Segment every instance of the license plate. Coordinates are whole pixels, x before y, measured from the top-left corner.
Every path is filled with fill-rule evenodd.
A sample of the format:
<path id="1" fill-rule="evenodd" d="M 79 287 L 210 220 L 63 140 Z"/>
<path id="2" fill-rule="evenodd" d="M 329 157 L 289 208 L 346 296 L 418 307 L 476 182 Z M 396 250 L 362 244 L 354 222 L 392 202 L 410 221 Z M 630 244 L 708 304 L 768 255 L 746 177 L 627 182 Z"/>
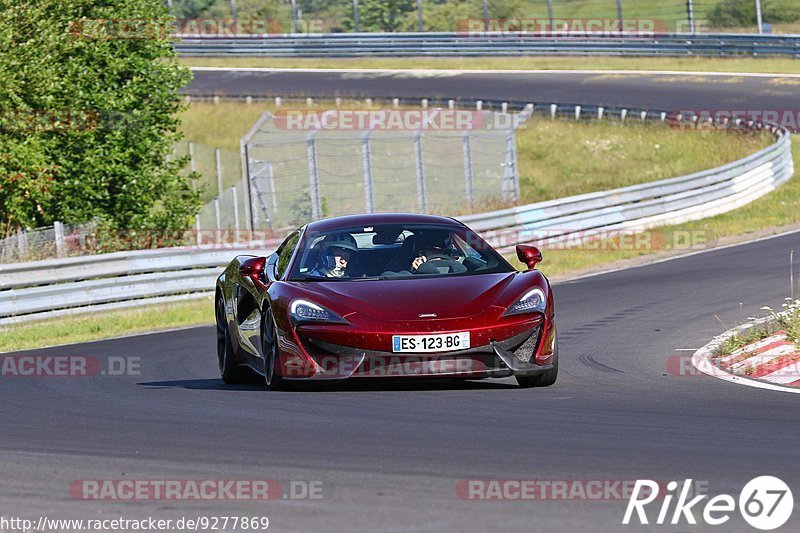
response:
<path id="1" fill-rule="evenodd" d="M 396 335 L 392 337 L 393 345 L 393 352 L 398 353 L 422 353 L 441 352 L 468 349 L 470 346 L 470 332 L 457 332 L 459 333 L 424 335 Z"/>

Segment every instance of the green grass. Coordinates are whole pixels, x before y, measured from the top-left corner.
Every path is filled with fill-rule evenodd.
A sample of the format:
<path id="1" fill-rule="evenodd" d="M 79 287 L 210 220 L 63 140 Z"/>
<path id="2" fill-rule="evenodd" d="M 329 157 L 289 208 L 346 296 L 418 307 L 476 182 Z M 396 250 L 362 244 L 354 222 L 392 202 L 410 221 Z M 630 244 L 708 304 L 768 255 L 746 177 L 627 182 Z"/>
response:
<path id="1" fill-rule="evenodd" d="M 626 125 L 608 122 L 579 122 L 538 118 L 528 122 L 527 126 L 518 132 L 517 145 L 522 203 L 529 203 L 654 181 L 683 175 L 720 166 L 751 154 L 773 142 L 771 136 L 704 130 L 680 130 L 647 123 L 633 123 Z"/>
<path id="2" fill-rule="evenodd" d="M 704 242 L 696 242 L 700 245 L 712 245 L 717 241 L 726 237 L 741 236 L 800 222 L 800 179 L 795 177 L 781 187 L 745 206 L 730 212 L 701 220 L 677 225 L 665 226 L 654 230 L 654 242 L 671 242 L 673 235 L 690 235 Z M 539 268 L 548 275 L 562 275 L 566 272 L 599 266 L 609 265 L 617 261 L 639 257 L 668 249 L 628 249 L 623 250 L 555 249 L 543 251 L 544 261 Z M 800 147 L 795 143 L 793 150 L 795 162 L 800 160 Z M 665 239 L 660 239 L 658 235 L 663 235 Z"/>
<path id="3" fill-rule="evenodd" d="M 785 74 L 800 74 L 800 61 L 792 58 L 752 58 L 748 57 L 722 58 L 670 58 L 666 57 L 644 58 L 601 57 L 521 57 L 517 58 L 499 57 L 465 58 L 341 58 L 337 59 L 315 58 L 192 58 L 182 57 L 181 62 L 188 66 L 254 68 L 312 68 L 397 69 L 409 70 L 420 69 L 495 70 L 649 70 L 768 73 Z"/>
<path id="4" fill-rule="evenodd" d="M 13 325 L 0 328 L 0 353 L 5 352 L 34 349 L 57 344 L 70 344 L 164 329 L 212 323 L 214 319 L 213 299 L 209 297 L 179 303 L 144 306 L 139 308 L 73 316 Z"/>

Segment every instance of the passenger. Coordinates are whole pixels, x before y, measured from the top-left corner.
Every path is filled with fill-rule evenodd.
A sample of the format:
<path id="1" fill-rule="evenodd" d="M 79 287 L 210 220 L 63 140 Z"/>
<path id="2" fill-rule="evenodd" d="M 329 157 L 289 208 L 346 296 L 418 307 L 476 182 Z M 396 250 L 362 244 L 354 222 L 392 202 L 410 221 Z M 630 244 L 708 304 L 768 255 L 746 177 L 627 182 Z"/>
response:
<path id="1" fill-rule="evenodd" d="M 326 236 L 322 243 L 322 258 L 310 275 L 320 277 L 343 278 L 348 276 L 348 269 L 352 264 L 358 251 L 355 240 L 350 234 L 337 234 Z"/>

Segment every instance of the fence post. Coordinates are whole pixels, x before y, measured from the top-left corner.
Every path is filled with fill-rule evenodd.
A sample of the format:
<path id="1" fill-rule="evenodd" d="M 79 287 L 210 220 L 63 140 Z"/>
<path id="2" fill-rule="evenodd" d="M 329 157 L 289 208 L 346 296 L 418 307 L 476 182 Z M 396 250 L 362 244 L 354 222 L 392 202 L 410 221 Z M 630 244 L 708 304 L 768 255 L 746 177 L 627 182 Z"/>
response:
<path id="1" fill-rule="evenodd" d="M 418 30 L 419 32 L 423 32 L 423 19 L 422 0 L 417 0 L 418 18 Z"/>
<path id="2" fill-rule="evenodd" d="M 763 28 L 762 7 L 761 0 L 756 0 L 756 11 L 757 19 L 758 33 L 763 35 Z"/>
<path id="3" fill-rule="evenodd" d="M 504 200 L 516 200 L 518 193 L 515 176 L 516 172 L 515 155 L 515 127 L 509 127 L 506 136 L 506 147 L 505 160 L 503 166 L 503 175 L 502 193 Z"/>
<path id="4" fill-rule="evenodd" d="M 251 212 L 251 206 L 249 176 L 249 167 L 247 164 L 247 150 L 243 139 L 240 142 L 240 157 L 242 193 L 242 197 L 244 210 L 243 211 L 245 219 L 245 229 L 250 231 L 254 230 Z M 252 240 L 252 233 L 251 236 L 248 240 Z"/>
<path id="5" fill-rule="evenodd" d="M 293 34 L 297 33 L 297 11 L 296 0 L 291 0 L 291 14 L 292 22 L 291 26 Z"/>
<path id="6" fill-rule="evenodd" d="M 374 213 L 374 205 L 373 182 L 371 162 L 370 137 L 371 130 L 369 129 L 362 134 L 362 155 L 364 178 L 364 189 L 366 209 L 366 213 Z"/>
<path id="7" fill-rule="evenodd" d="M 622 31 L 623 27 L 623 15 L 622 0 L 616 0 L 618 25 L 620 31 Z"/>
<path id="8" fill-rule="evenodd" d="M 188 145 L 190 160 L 190 170 L 192 173 L 196 171 L 196 165 L 194 157 L 194 143 L 189 141 Z"/>
<path id="9" fill-rule="evenodd" d="M 58 221 L 54 221 L 54 234 L 57 257 L 62 259 L 65 255 L 64 231 L 62 222 Z"/>
<path id="10" fill-rule="evenodd" d="M 421 131 L 417 129 L 414 133 L 415 168 L 416 172 L 418 203 L 418 207 L 422 213 L 427 213 L 426 194 L 425 185 L 424 164 L 422 147 L 421 142 Z"/>
<path id="11" fill-rule="evenodd" d="M 238 232 L 240 228 L 240 219 L 239 217 L 238 206 L 237 187 L 234 185 L 231 190 L 232 191 L 233 203 L 234 220 L 235 238 L 235 242 L 238 242 Z"/>
<path id="12" fill-rule="evenodd" d="M 271 205 L 274 213 L 277 209 L 277 192 L 275 186 L 275 180 L 273 166 L 270 162 L 267 169 L 270 189 L 271 199 Z"/>
<path id="13" fill-rule="evenodd" d="M 359 32 L 359 17 L 358 4 L 358 0 L 353 0 L 353 12 L 354 26 L 354 30 L 355 32 Z"/>
<path id="14" fill-rule="evenodd" d="M 221 228 L 220 205 L 220 198 L 216 198 L 214 201 L 215 214 L 216 228 L 215 238 L 215 242 L 217 242 L 217 237 Z"/>
<path id="15" fill-rule="evenodd" d="M 255 205 L 255 198 L 252 193 L 253 188 L 257 186 L 253 182 L 254 178 L 250 164 L 250 160 L 249 147 L 246 143 L 242 142 L 243 172 L 243 180 L 246 175 L 248 206 L 250 210 L 250 229 L 253 231 L 258 224 L 258 218 L 259 212 Z M 258 195 L 258 190 L 256 190 L 256 194 Z"/>
<path id="16" fill-rule="evenodd" d="M 199 215 L 196 215 L 195 226 L 196 238 L 196 242 L 199 247 L 202 244 L 201 233 L 201 227 Z"/>
<path id="17" fill-rule="evenodd" d="M 219 148 L 215 148 L 216 169 L 218 189 L 218 197 L 222 198 L 223 190 L 222 174 L 221 157 L 221 153 Z"/>
<path id="18" fill-rule="evenodd" d="M 307 152 L 309 175 L 310 196 L 312 211 L 312 219 L 317 220 L 321 218 L 321 203 L 319 195 L 317 160 L 316 151 L 316 145 L 315 140 L 318 129 L 309 133 L 307 140 Z"/>
<path id="19" fill-rule="evenodd" d="M 23 260 L 27 257 L 28 253 L 28 246 L 27 237 L 26 233 L 24 229 L 20 228 L 17 235 L 18 243 L 18 251 L 19 259 Z"/>
<path id="20" fill-rule="evenodd" d="M 464 163 L 466 194 L 468 204 L 472 205 L 474 198 L 472 163 L 470 139 L 469 133 L 466 133 L 463 138 L 462 143 Z"/>
<path id="21" fill-rule="evenodd" d="M 695 16 L 693 0 L 687 0 L 687 10 L 689 26 L 689 30 L 691 34 L 695 34 Z"/>
<path id="22" fill-rule="evenodd" d="M 554 17 L 552 4 L 552 0 L 547 0 L 548 15 L 549 19 L 549 23 L 551 35 L 554 30 L 553 25 L 554 27 Z"/>
<path id="23" fill-rule="evenodd" d="M 484 31 L 488 32 L 489 30 L 489 11 L 488 0 L 484 0 L 483 4 L 484 20 Z"/>

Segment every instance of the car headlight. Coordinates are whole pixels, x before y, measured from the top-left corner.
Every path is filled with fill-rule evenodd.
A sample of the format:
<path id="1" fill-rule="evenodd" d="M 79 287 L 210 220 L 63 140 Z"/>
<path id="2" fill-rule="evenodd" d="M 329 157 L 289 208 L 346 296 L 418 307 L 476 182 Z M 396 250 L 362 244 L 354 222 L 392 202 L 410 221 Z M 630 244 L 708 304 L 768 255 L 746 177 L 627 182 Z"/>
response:
<path id="1" fill-rule="evenodd" d="M 320 305 L 310 301 L 301 299 L 294 299 L 290 305 L 290 316 L 295 323 L 300 322 L 317 322 L 340 323 L 347 323 L 346 320 L 336 313 Z"/>
<path id="2" fill-rule="evenodd" d="M 535 312 L 544 312 L 546 304 L 544 293 L 540 288 L 535 288 L 530 290 L 526 293 L 512 305 L 507 310 L 504 314 L 504 316 Z"/>

